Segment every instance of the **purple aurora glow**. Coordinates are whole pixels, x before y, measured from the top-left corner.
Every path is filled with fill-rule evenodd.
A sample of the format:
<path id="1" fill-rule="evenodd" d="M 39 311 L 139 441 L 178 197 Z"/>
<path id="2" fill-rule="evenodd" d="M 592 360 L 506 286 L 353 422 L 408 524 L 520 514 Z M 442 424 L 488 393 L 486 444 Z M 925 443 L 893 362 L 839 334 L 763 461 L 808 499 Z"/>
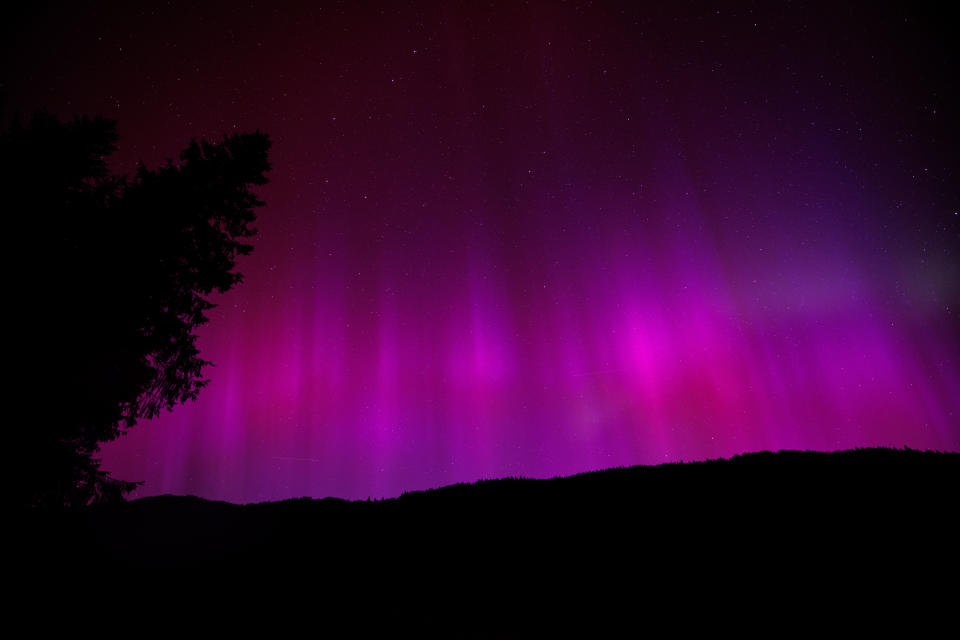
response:
<path id="1" fill-rule="evenodd" d="M 171 157 L 191 136 L 260 128 L 274 138 L 272 182 L 264 188 L 255 252 L 240 263 L 245 282 L 219 299 L 199 342 L 212 381 L 196 401 L 137 427 L 104 449 L 105 466 L 120 478 L 147 482 L 137 495 L 175 493 L 244 502 L 304 496 L 362 498 L 504 475 L 544 477 L 615 466 L 710 458 L 763 449 L 835 449 L 877 445 L 960 450 L 960 303 L 957 102 L 947 35 L 937 18 L 913 10 L 801 5 L 725 9 L 696 3 L 653 9 L 634 3 L 596 3 L 589 8 L 553 3 L 416 3 L 384 9 L 363 3 L 329 9 L 221 6 L 65 8 L 52 18 L 25 20 L 12 45 L 32 66 L 5 71 L 14 105 L 117 117 L 121 136 L 118 171 Z"/>

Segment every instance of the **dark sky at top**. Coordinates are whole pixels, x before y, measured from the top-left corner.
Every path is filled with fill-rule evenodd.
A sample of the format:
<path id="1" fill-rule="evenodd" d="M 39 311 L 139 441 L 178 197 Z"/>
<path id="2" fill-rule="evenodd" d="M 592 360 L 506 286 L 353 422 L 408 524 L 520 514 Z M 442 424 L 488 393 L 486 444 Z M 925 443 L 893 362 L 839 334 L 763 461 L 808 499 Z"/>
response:
<path id="1" fill-rule="evenodd" d="M 273 138 L 271 183 L 263 189 L 255 252 L 239 264 L 246 281 L 221 298 L 199 340 L 212 382 L 196 402 L 137 427 L 104 450 L 106 466 L 121 478 L 146 481 L 140 495 L 170 492 L 245 502 L 302 495 L 364 497 L 501 475 L 551 476 L 610 466 L 725 456 L 748 450 L 883 445 L 960 450 L 960 205 L 957 58 L 950 20 L 929 6 L 884 7 L 869 3 L 409 2 L 405 3 L 113 2 L 16 6 L 0 28 L 0 118 L 6 127 L 15 113 L 98 114 L 117 119 L 121 146 L 111 165 L 119 173 L 174 157 L 190 138 L 261 129 Z"/>

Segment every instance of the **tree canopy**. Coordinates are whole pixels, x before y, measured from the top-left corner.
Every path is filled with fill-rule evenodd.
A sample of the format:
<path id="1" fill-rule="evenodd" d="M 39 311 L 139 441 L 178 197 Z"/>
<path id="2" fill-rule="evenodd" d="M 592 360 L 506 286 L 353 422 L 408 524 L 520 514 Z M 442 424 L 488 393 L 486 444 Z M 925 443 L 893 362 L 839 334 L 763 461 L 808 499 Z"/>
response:
<path id="1" fill-rule="evenodd" d="M 138 421 L 195 398 L 208 381 L 196 342 L 196 329 L 207 321 L 211 293 L 228 291 L 242 279 L 235 269 L 238 257 L 253 250 L 248 241 L 255 233 L 255 209 L 263 205 L 251 187 L 267 183 L 269 137 L 261 132 L 227 135 L 220 142 L 192 141 L 175 160 L 151 170 L 141 163 L 133 177 L 111 175 L 105 161 L 117 147 L 116 122 L 101 118 L 77 117 L 64 123 L 42 112 L 0 134 L 0 174 L 8 209 L 8 251 L 15 271 L 13 301 L 23 355 L 17 376 L 24 393 L 18 400 L 32 403 L 31 422 L 16 429 L 15 453 L 22 464 L 22 503 L 34 506 L 75 506 L 122 497 L 137 484 L 109 477 L 96 458 L 101 443 L 117 438 Z"/>

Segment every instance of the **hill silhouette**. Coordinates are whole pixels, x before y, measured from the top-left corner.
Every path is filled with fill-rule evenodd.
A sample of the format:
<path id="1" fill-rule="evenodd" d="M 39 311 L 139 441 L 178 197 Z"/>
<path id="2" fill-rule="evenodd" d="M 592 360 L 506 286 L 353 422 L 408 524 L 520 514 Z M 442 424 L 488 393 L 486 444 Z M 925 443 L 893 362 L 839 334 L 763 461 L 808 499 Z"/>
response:
<path id="1" fill-rule="evenodd" d="M 551 479 L 510 478 L 455 485 L 373 501 L 299 499 L 244 505 L 167 495 L 87 508 L 64 514 L 28 514 L 27 534 L 33 548 L 24 561 L 36 565 L 108 567 L 322 567 L 325 574 L 354 572 L 361 567 L 389 567 L 401 573 L 415 568 L 459 566 L 466 572 L 517 561 L 563 563 L 649 549 L 678 552 L 685 562 L 735 556 L 746 562 L 790 548 L 792 555 L 820 552 L 854 557 L 882 547 L 887 555 L 915 542 L 928 548 L 951 531 L 956 489 L 960 484 L 960 454 L 873 448 L 828 453 L 790 451 L 751 453 L 724 460 L 619 468 Z"/>
<path id="2" fill-rule="evenodd" d="M 879 603 L 876 621 L 910 601 L 926 616 L 953 610 L 957 564 L 956 488 L 960 485 L 960 453 L 871 448 L 828 453 L 790 451 L 751 453 L 725 460 L 619 468 L 545 480 L 510 478 L 455 485 L 374 502 L 305 498 L 246 505 L 167 495 L 64 512 L 24 511 L 14 523 L 13 574 L 54 587 L 44 601 L 73 601 L 88 582 L 122 585 L 127 594 L 160 592 L 157 574 L 123 569 L 186 568 L 175 588 L 151 597 L 182 601 L 192 613 L 217 624 L 245 625 L 258 610 L 273 624 L 296 619 L 338 637 L 605 637 L 645 627 L 650 619 L 710 624 L 710 609 L 730 611 L 740 621 L 779 610 L 805 619 L 839 610 L 856 619 L 851 602 Z M 223 606 L 237 598 L 252 608 L 225 617 Z"/>

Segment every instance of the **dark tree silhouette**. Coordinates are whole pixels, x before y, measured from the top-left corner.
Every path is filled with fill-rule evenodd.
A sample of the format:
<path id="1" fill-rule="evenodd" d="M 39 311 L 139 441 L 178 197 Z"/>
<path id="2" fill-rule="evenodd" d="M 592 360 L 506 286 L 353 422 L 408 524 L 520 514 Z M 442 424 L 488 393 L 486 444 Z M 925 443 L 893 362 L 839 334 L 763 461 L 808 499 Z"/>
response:
<path id="1" fill-rule="evenodd" d="M 121 498 L 138 484 L 109 477 L 96 457 L 100 444 L 117 438 L 138 421 L 194 398 L 208 382 L 196 343 L 196 329 L 206 321 L 210 293 L 230 290 L 242 277 L 234 269 L 238 256 L 249 253 L 256 208 L 263 205 L 250 186 L 266 184 L 270 141 L 266 133 L 232 134 L 217 143 L 192 141 L 176 161 L 152 170 L 141 164 L 133 178 L 111 176 L 105 161 L 118 143 L 114 121 L 79 116 L 64 124 L 48 114 L 37 114 L 25 126 L 17 123 L 0 136 L 0 172 L 5 200 L 9 204 L 7 252 L 17 273 L 13 307 L 21 320 L 16 334 L 24 349 L 17 376 L 24 386 L 19 402 L 34 406 L 30 423 L 16 430 L 14 454 L 22 464 L 18 486 L 22 503 L 33 506 L 74 506 Z"/>

